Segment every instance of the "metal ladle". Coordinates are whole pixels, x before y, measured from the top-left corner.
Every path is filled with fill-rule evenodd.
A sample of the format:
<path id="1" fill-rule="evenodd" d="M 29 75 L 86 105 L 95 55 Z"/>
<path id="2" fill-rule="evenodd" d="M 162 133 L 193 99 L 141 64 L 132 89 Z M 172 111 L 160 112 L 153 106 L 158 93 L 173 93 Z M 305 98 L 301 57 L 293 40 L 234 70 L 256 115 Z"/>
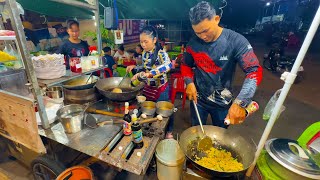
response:
<path id="1" fill-rule="evenodd" d="M 203 136 L 198 143 L 198 150 L 204 151 L 209 150 L 212 146 L 213 148 L 213 143 L 212 139 L 208 136 L 206 134 L 204 130 L 200 116 L 198 110 L 197 106 L 194 100 L 193 103 L 197 117 L 198 120 L 203 134 Z"/>
<path id="2" fill-rule="evenodd" d="M 85 84 L 87 84 L 92 76 L 94 74 L 91 73 Z"/>

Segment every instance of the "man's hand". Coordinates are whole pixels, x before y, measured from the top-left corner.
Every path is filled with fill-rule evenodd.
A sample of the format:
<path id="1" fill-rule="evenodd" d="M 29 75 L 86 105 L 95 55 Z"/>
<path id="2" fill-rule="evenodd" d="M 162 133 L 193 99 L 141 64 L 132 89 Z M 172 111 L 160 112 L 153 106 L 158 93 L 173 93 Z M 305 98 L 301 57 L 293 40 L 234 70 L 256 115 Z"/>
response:
<path id="1" fill-rule="evenodd" d="M 133 69 L 136 67 L 135 65 L 131 65 L 127 67 L 126 70 L 127 73 L 130 73 L 132 70 Z"/>
<path id="2" fill-rule="evenodd" d="M 230 121 L 230 124 L 239 124 L 243 122 L 246 117 L 246 110 L 237 104 L 235 103 L 233 103 L 230 108 L 228 113 L 226 117 L 226 119 Z"/>
<path id="3" fill-rule="evenodd" d="M 194 83 L 191 83 L 187 85 L 186 89 L 186 93 L 188 97 L 189 101 L 190 100 L 196 101 L 194 102 L 197 103 L 197 91 L 195 86 Z"/>
<path id="4" fill-rule="evenodd" d="M 116 69 L 117 68 L 117 64 L 114 64 L 112 67 L 112 69 Z"/>

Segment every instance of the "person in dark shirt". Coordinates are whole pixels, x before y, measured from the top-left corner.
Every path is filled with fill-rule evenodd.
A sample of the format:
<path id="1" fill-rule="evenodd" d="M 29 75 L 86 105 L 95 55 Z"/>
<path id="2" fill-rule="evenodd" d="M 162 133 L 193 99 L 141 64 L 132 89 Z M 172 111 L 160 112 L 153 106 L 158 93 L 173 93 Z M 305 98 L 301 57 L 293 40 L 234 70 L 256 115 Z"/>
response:
<path id="1" fill-rule="evenodd" d="M 138 44 L 135 49 L 135 52 L 133 57 L 135 58 L 133 59 L 139 59 L 137 58 L 141 59 L 143 50 L 142 46 L 139 44 Z"/>
<path id="2" fill-rule="evenodd" d="M 59 48 L 56 53 L 65 55 L 67 69 L 69 69 L 70 68 L 69 63 L 69 59 L 73 57 L 75 57 L 88 56 L 89 52 L 89 46 L 87 42 L 80 39 L 79 40 L 79 35 L 80 31 L 79 24 L 77 21 L 73 20 L 68 20 L 67 23 L 67 33 L 69 34 L 69 38 L 65 41 L 62 44 Z"/>
<path id="3" fill-rule="evenodd" d="M 246 116 L 245 108 L 250 104 L 257 88 L 262 79 L 262 69 L 251 45 L 245 37 L 231 30 L 219 26 L 220 16 L 216 14 L 216 11 L 212 5 L 206 1 L 202 1 L 190 9 L 189 16 L 192 26 L 196 36 L 189 41 L 181 68 L 181 73 L 185 78 L 186 88 L 186 92 L 189 98 L 197 103 L 198 110 L 203 124 L 205 124 L 209 113 L 211 116 L 213 125 L 225 128 L 228 128 L 224 123 L 225 119 L 235 122 L 243 122 Z M 240 93 L 234 98 L 231 87 L 235 72 L 236 64 L 240 66 L 246 76 Z M 199 125 L 194 108 L 193 103 L 191 103 L 191 108 L 192 126 Z"/>
<path id="4" fill-rule="evenodd" d="M 111 49 L 110 47 L 106 47 L 104 48 L 103 49 L 104 55 L 103 57 L 104 63 L 110 71 L 108 71 L 110 72 L 106 71 L 107 77 L 111 77 L 113 75 L 108 73 L 111 72 L 111 73 L 114 71 L 112 70 L 117 68 L 117 66 L 112 56 L 111 55 Z"/>

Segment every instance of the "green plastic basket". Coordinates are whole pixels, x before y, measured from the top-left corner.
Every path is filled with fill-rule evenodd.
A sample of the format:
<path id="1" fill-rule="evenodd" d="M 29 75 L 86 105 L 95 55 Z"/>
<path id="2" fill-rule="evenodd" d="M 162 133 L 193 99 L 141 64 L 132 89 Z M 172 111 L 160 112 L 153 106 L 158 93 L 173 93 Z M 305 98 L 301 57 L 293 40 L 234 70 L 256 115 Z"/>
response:
<path id="1" fill-rule="evenodd" d="M 301 147 L 306 149 L 307 148 L 307 144 L 319 131 L 320 133 L 320 122 L 317 122 L 313 124 L 308 127 L 297 140 L 299 144 Z"/>
<path id="2" fill-rule="evenodd" d="M 261 174 L 262 175 L 264 180 L 283 180 L 275 174 L 270 168 L 267 163 L 266 158 L 266 157 L 268 154 L 266 150 L 263 150 L 260 155 L 257 161 L 257 166 Z"/>
<path id="3" fill-rule="evenodd" d="M 126 68 L 122 67 L 117 67 L 116 69 L 120 77 L 124 77 L 126 73 Z M 133 75 L 131 71 L 128 76 L 129 77 L 131 77 L 129 78 L 133 77 Z"/>

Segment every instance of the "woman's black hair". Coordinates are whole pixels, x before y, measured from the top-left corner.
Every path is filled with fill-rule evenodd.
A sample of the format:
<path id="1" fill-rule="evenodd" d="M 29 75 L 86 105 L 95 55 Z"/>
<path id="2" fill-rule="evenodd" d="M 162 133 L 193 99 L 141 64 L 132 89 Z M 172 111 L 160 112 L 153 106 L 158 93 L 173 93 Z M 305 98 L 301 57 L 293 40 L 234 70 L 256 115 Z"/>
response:
<path id="1" fill-rule="evenodd" d="M 137 47 L 139 47 L 143 52 L 143 49 L 140 43 L 139 45 L 138 43 Z"/>
<path id="2" fill-rule="evenodd" d="M 158 56 L 159 49 L 160 51 L 162 48 L 158 40 L 158 34 L 156 30 L 153 26 L 147 26 L 143 28 L 140 34 L 143 34 L 144 33 L 148 35 L 153 39 L 156 38 L 157 40 L 155 44 L 155 51 L 151 60 L 151 65 L 152 67 L 155 63 Z"/>
<path id="3" fill-rule="evenodd" d="M 124 51 L 124 45 L 120 45 L 118 48 L 119 50 Z"/>
<path id="4" fill-rule="evenodd" d="M 71 29 L 72 25 L 77 25 L 79 28 L 79 22 L 75 20 L 67 20 L 67 29 Z"/>

